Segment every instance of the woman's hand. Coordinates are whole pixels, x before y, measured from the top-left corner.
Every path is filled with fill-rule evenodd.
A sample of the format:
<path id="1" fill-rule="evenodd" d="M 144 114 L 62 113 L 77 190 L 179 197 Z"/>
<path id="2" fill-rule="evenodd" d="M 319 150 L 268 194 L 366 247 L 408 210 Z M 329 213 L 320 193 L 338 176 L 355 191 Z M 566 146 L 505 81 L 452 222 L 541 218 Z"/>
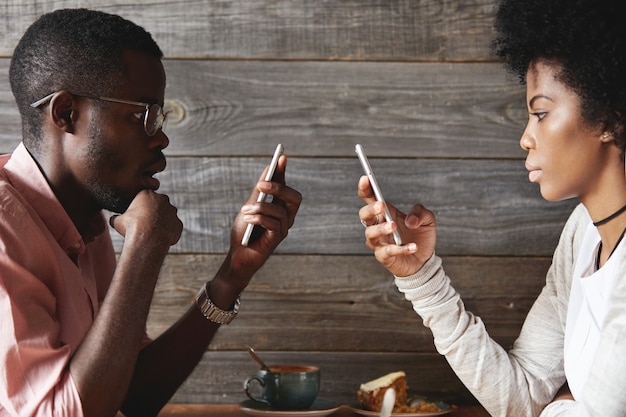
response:
<path id="1" fill-rule="evenodd" d="M 366 246 L 372 250 L 377 260 L 393 274 L 397 276 L 407 276 L 418 272 L 435 251 L 436 235 L 435 218 L 433 213 L 420 204 L 414 205 L 408 214 L 403 213 L 390 204 L 386 203 L 394 222 L 386 222 L 384 214 L 384 203 L 376 201 L 367 176 L 362 176 L 358 183 L 358 196 L 368 204 L 359 210 L 359 217 L 366 227 L 365 235 L 366 239 Z M 404 244 L 400 246 L 395 245 L 392 234 L 397 227 Z"/>

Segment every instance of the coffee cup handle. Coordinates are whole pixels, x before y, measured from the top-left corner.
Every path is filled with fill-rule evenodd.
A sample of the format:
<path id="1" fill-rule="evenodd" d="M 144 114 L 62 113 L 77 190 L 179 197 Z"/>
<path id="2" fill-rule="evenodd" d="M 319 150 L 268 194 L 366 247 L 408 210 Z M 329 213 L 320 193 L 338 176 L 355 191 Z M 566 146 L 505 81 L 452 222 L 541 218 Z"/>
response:
<path id="1" fill-rule="evenodd" d="M 247 378 L 244 383 L 244 390 L 247 396 L 252 400 L 266 404 L 271 407 L 271 405 L 268 401 L 264 399 L 256 398 L 250 393 L 248 389 L 251 382 L 255 380 L 259 383 L 261 387 L 265 387 L 265 381 L 261 378 L 257 376 L 254 376 Z"/>

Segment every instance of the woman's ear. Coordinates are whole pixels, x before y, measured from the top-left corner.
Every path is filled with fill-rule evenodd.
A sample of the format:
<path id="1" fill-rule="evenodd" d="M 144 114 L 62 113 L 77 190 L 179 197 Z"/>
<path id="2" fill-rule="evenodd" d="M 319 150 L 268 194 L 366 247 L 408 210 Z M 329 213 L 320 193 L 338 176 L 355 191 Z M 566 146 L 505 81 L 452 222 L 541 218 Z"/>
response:
<path id="1" fill-rule="evenodd" d="M 622 125 L 615 125 L 613 129 L 611 130 L 605 130 L 601 133 L 599 138 L 602 143 L 607 143 L 615 141 L 620 139 L 624 132 L 624 129 Z"/>
<path id="2" fill-rule="evenodd" d="M 604 143 L 607 143 L 614 140 L 614 134 L 611 132 L 606 132 L 606 131 L 602 133 L 600 137 L 600 141 Z"/>
<path id="3" fill-rule="evenodd" d="M 51 100 L 49 107 L 50 116 L 53 123 L 60 129 L 69 133 L 72 133 L 74 128 L 74 119 L 76 115 L 74 108 L 74 96 L 67 91 L 63 90 L 58 92 Z"/>

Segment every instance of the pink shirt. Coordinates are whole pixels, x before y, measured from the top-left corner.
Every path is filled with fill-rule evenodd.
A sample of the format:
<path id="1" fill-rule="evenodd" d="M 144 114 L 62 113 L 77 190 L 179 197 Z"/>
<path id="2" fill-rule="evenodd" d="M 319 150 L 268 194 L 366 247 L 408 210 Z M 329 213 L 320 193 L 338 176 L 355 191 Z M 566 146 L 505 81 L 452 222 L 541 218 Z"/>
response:
<path id="1" fill-rule="evenodd" d="M 105 221 L 101 213 L 94 222 L 95 237 L 83 239 L 58 201 L 38 167 L 24 146 L 20 144 L 12 154 L 0 156 L 0 416 L 83 416 L 80 399 L 69 371 L 69 361 L 90 327 L 109 286 L 115 267 L 115 255 Z"/>

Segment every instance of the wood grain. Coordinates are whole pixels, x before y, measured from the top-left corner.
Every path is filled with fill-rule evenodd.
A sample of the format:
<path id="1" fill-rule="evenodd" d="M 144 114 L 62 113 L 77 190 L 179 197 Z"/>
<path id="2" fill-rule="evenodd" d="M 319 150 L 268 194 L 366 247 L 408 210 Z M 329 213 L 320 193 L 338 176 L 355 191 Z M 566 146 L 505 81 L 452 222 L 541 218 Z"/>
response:
<path id="1" fill-rule="evenodd" d="M 410 63 L 194 61 L 165 61 L 168 80 L 166 91 L 167 107 L 174 110 L 169 116 L 165 130 L 171 141 L 166 153 L 171 156 L 271 156 L 276 143 L 284 143 L 287 155 L 325 158 L 354 156 L 354 143 L 362 143 L 370 157 L 400 158 L 473 159 L 523 159 L 524 154 L 519 145 L 519 138 L 527 118 L 522 87 L 508 77 L 499 63 L 462 64 Z M 8 88 L 0 91 L 0 151 L 10 152 L 20 140 L 21 125 L 12 94 Z M 8 86 L 8 59 L 0 59 L 0 84 Z"/>
<path id="2" fill-rule="evenodd" d="M 370 156 L 452 158 L 522 158 L 524 153 L 519 146 L 519 138 L 527 118 L 522 87 L 509 78 L 500 63 L 450 64 L 427 63 L 314 62 L 167 61 L 168 82 L 167 97 L 184 110 L 185 117 L 177 123 L 168 123 L 167 132 L 173 138 L 184 137 L 185 141 L 173 140 L 167 152 L 175 155 L 195 153 L 214 155 L 266 155 L 274 149 L 269 144 L 284 143 L 287 154 L 326 157 L 354 155 L 353 143 L 362 143 Z"/>
<path id="3" fill-rule="evenodd" d="M 490 22 L 494 11 L 494 0 L 467 0 L 460 2 L 453 0 L 394 0 L 381 2 L 376 0 L 186 0 L 182 1 L 58 0 L 52 2 L 45 0 L 4 0 L 0 7 L 0 56 L 9 56 L 22 33 L 41 14 L 58 8 L 75 7 L 87 7 L 121 15 L 146 28 L 160 45 L 167 57 L 193 59 L 219 58 L 240 59 L 416 61 L 421 60 L 437 61 L 482 60 L 491 59 L 490 42 L 492 31 Z"/>
<path id="4" fill-rule="evenodd" d="M 242 309 L 236 321 L 222 328 L 209 350 L 242 350 L 249 344 L 263 350 L 384 352 L 411 351 L 434 353 L 431 334 L 393 283 L 393 277 L 370 256 L 275 255 L 260 270 L 242 296 Z M 511 346 L 531 305 L 544 284 L 549 258 L 523 258 L 444 257 L 444 266 L 454 285 L 463 298 L 467 309 L 482 318 L 495 340 L 506 347 Z M 216 272 L 224 257 L 215 255 L 170 255 L 165 262 L 149 318 L 149 332 L 154 338 L 172 324 L 191 304 L 200 286 Z"/>

